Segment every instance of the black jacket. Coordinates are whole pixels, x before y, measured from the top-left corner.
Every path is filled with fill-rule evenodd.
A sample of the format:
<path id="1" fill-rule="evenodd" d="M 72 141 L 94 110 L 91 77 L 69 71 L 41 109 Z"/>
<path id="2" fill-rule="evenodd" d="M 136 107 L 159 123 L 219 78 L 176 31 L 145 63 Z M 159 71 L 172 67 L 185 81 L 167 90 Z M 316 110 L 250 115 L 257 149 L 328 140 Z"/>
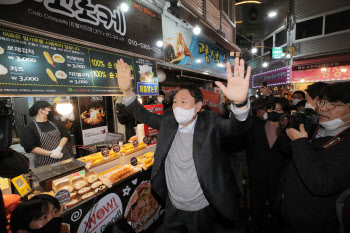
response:
<path id="1" fill-rule="evenodd" d="M 344 138 L 325 151 L 321 146 L 330 141 L 333 137 L 323 137 L 315 139 L 310 143 L 307 138 L 301 138 L 294 141 L 291 144 L 293 160 L 289 165 L 286 175 L 285 181 L 284 192 L 281 207 L 282 215 L 287 228 L 286 232 L 309 233 L 335 233 L 339 232 L 339 224 L 336 213 L 336 201 L 342 191 L 350 187 L 350 137 Z M 350 136 L 350 127 L 346 131 Z"/>
<path id="2" fill-rule="evenodd" d="M 249 116 L 245 122 L 238 121 L 236 118 L 228 119 L 223 119 L 212 111 L 199 112 L 194 131 L 193 142 L 193 157 L 196 170 L 201 187 L 206 198 L 214 209 L 215 209 L 223 216 L 230 220 L 237 219 L 238 209 L 237 202 L 235 198 L 239 191 L 238 191 L 234 176 L 229 166 L 227 154 L 222 150 L 221 139 L 226 138 L 230 138 L 240 134 L 244 134 L 249 128 L 251 121 Z M 164 163 L 179 125 L 175 119 L 172 109 L 166 110 L 163 115 L 158 115 L 150 112 L 144 108 L 136 100 L 125 108 L 138 120 L 153 128 L 160 130 L 155 155 L 155 159 L 152 171 L 151 180 L 152 188 L 158 200 L 164 204 L 168 194 L 165 176 L 165 168 Z"/>

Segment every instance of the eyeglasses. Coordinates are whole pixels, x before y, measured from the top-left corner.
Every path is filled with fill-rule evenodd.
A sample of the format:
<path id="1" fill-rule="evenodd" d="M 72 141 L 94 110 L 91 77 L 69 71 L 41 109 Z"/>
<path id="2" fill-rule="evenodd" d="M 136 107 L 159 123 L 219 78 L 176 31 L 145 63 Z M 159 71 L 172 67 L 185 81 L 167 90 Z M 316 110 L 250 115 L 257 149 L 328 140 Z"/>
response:
<path id="1" fill-rule="evenodd" d="M 317 106 L 320 108 L 324 106 L 326 103 L 326 108 L 329 110 L 333 110 L 338 106 L 345 106 L 345 104 L 334 103 L 330 102 L 326 102 L 326 101 L 322 99 L 323 100 L 318 100 L 317 102 Z"/>

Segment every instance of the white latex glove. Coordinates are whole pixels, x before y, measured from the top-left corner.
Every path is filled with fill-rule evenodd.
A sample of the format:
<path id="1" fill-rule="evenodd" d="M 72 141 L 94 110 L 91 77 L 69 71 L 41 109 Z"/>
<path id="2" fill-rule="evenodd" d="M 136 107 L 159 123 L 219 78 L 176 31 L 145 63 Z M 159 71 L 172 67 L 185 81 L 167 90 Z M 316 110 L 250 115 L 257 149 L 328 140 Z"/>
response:
<path id="1" fill-rule="evenodd" d="M 54 154 L 52 150 L 50 153 L 50 157 L 56 159 L 61 159 L 63 157 L 63 153 L 59 153 L 58 155 Z"/>
<path id="2" fill-rule="evenodd" d="M 61 152 L 63 148 L 60 146 L 59 146 L 54 150 L 52 151 L 50 157 L 53 158 L 58 159 L 56 158 L 60 157 Z"/>

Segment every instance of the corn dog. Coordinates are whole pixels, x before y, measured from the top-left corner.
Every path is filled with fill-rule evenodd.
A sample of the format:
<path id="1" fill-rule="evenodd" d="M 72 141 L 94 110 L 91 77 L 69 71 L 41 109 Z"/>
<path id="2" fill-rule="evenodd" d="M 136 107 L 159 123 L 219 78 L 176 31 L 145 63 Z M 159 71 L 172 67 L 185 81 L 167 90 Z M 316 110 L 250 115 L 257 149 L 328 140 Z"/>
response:
<path id="1" fill-rule="evenodd" d="M 43 53 L 48 63 L 52 65 L 54 67 L 55 67 L 54 62 L 51 57 L 49 53 L 45 51 Z"/>
<path id="2" fill-rule="evenodd" d="M 51 80 L 57 83 L 58 83 L 58 82 L 52 71 L 48 68 L 47 67 L 46 71 Z"/>

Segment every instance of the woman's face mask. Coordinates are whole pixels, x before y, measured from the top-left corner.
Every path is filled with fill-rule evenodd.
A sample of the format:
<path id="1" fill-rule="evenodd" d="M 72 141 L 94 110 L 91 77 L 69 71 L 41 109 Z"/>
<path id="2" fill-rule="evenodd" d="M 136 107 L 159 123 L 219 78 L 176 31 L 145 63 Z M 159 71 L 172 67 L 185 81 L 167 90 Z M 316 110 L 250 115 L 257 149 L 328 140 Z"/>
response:
<path id="1" fill-rule="evenodd" d="M 267 115 L 268 116 L 267 119 L 272 122 L 278 122 L 278 121 L 283 114 L 284 116 L 284 113 L 278 113 L 274 111 L 270 112 L 268 112 Z"/>

